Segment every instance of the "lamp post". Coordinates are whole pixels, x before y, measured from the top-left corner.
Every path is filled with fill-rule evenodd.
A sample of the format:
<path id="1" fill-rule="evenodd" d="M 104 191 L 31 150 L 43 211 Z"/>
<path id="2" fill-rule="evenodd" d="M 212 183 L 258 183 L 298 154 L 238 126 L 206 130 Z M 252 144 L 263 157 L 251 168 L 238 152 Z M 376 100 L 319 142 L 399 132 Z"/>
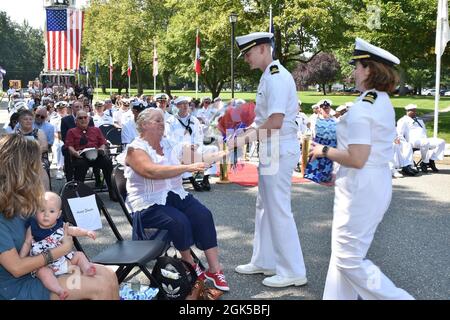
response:
<path id="1" fill-rule="evenodd" d="M 235 35 L 234 37 L 235 24 L 237 20 L 238 15 L 235 13 L 231 13 L 229 17 L 229 20 L 231 24 L 231 96 L 233 100 L 234 98 L 234 45 Z"/>

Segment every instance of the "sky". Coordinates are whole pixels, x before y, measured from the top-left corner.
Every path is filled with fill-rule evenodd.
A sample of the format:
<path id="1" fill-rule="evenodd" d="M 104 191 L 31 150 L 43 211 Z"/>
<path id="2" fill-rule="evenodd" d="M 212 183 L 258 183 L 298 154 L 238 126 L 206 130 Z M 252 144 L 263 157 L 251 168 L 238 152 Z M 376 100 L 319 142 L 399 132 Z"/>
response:
<path id="1" fill-rule="evenodd" d="M 43 29 L 45 22 L 45 11 L 43 5 L 44 0 L 0 0 L 0 11 L 5 11 L 12 21 L 16 22 L 21 24 L 26 19 L 31 27 Z M 77 7 L 79 7 L 86 4 L 87 0 L 76 0 Z"/>

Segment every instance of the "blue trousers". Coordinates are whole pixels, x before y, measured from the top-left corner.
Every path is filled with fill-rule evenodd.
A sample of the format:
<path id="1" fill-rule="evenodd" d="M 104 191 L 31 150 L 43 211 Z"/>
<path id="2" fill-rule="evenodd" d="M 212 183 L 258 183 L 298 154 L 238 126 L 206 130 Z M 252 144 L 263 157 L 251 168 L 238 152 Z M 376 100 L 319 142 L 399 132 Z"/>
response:
<path id="1" fill-rule="evenodd" d="M 175 193 L 169 191 L 165 205 L 160 205 L 156 204 L 146 209 L 133 213 L 133 240 L 144 239 L 145 235 L 144 228 L 155 228 L 168 230 L 169 237 L 176 249 L 182 251 L 187 250 L 194 244 L 201 250 L 206 250 L 217 246 L 217 236 L 214 221 L 211 212 L 202 204 L 189 193 L 183 200 Z"/>

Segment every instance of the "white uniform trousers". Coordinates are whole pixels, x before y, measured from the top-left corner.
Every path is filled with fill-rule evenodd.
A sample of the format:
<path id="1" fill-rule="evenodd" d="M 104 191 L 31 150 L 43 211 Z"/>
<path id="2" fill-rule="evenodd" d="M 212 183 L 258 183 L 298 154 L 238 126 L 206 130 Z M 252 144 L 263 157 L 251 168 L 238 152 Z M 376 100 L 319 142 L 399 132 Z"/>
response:
<path id="1" fill-rule="evenodd" d="M 390 204 L 392 193 L 392 179 L 388 164 L 384 166 L 359 169 L 354 169 L 341 166 L 335 184 L 334 213 L 332 228 L 332 250 L 323 298 L 329 300 L 352 300 L 357 299 L 358 295 L 365 300 L 376 299 L 414 299 L 411 295 L 402 289 L 398 288 L 369 260 L 365 258 L 374 236 L 376 230 Z"/>
<path id="2" fill-rule="evenodd" d="M 299 158 L 299 145 L 297 139 L 290 141 L 281 142 L 278 169 L 276 173 L 271 175 L 264 175 L 264 165 L 267 169 L 268 164 L 263 164 L 261 158 L 264 148 L 260 146 L 260 164 L 258 170 L 258 193 L 256 205 L 255 230 L 253 245 L 253 252 L 251 260 L 252 264 L 259 267 L 276 270 L 276 274 L 285 277 L 304 277 L 306 273 L 302 251 L 295 221 L 291 209 L 291 195 L 292 175 Z"/>
<path id="3" fill-rule="evenodd" d="M 429 160 L 443 160 L 445 147 L 445 140 L 438 138 L 425 138 L 414 141 L 412 141 L 411 144 L 414 148 L 420 148 L 421 156 L 423 163 L 429 163 Z"/>
<path id="4" fill-rule="evenodd" d="M 413 152 L 412 148 L 410 144 L 404 140 L 400 140 L 400 143 L 398 144 L 393 143 L 394 155 L 393 163 L 394 163 L 395 168 L 401 168 L 412 165 L 413 163 Z"/>
<path id="5" fill-rule="evenodd" d="M 55 139 L 54 143 L 52 146 L 52 152 L 54 156 L 54 162 L 56 162 L 56 166 L 58 170 L 63 168 L 64 164 L 64 157 L 62 153 L 62 147 L 64 144 L 63 142 L 56 139 Z"/>

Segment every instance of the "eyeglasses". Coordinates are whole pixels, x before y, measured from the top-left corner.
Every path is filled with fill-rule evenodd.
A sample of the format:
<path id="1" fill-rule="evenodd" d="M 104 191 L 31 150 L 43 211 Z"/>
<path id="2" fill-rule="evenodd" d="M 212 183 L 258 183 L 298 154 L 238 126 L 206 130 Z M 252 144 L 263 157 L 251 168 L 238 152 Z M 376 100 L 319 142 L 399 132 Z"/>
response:
<path id="1" fill-rule="evenodd" d="M 46 119 L 46 116 L 36 114 L 35 117 L 38 118 L 42 119 Z"/>
<path id="2" fill-rule="evenodd" d="M 210 104 L 212 102 L 208 101 L 204 101 L 204 104 Z"/>
<path id="3" fill-rule="evenodd" d="M 82 120 L 84 120 L 88 118 L 88 116 L 80 116 L 78 117 L 77 118 L 77 119 Z"/>

